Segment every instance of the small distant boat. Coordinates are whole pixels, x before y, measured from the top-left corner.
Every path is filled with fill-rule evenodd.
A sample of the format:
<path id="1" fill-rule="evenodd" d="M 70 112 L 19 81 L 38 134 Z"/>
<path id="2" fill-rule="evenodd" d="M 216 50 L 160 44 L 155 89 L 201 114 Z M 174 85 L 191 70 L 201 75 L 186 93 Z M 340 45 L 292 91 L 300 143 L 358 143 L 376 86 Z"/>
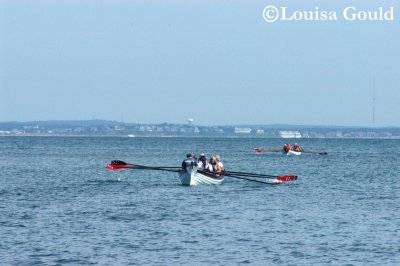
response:
<path id="1" fill-rule="evenodd" d="M 194 164 L 190 164 L 186 166 L 186 169 L 181 170 L 179 173 L 179 178 L 183 186 L 184 185 L 190 186 L 199 185 L 220 185 L 224 180 L 224 176 L 220 176 L 209 174 L 203 172 L 199 172 L 197 168 Z"/>
<path id="2" fill-rule="evenodd" d="M 286 154 L 287 155 L 296 155 L 297 156 L 302 154 L 302 152 L 300 151 L 289 150 Z"/>
<path id="3" fill-rule="evenodd" d="M 289 150 L 286 154 L 286 152 L 282 150 L 284 149 L 268 149 L 258 148 L 254 148 L 255 153 L 258 154 L 265 152 L 276 152 L 283 153 L 285 155 L 300 155 L 303 153 L 300 151 Z"/>

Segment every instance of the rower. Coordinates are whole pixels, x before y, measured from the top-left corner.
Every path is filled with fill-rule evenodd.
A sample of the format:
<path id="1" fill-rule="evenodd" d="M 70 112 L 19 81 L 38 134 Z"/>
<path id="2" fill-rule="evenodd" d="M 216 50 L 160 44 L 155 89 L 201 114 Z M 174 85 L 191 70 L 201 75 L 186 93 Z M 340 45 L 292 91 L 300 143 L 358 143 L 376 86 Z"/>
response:
<path id="1" fill-rule="evenodd" d="M 222 169 L 221 165 L 218 164 L 216 159 L 215 157 L 211 157 L 208 169 L 208 171 L 215 174 L 216 175 L 217 175 L 222 172 L 223 169 Z"/>
<path id="2" fill-rule="evenodd" d="M 286 143 L 285 145 L 284 143 L 283 149 L 284 153 L 288 153 L 291 149 L 291 148 L 290 144 Z"/>
<path id="3" fill-rule="evenodd" d="M 297 152 L 301 152 L 301 150 L 300 146 L 296 143 L 294 143 L 293 150 Z"/>
<path id="4" fill-rule="evenodd" d="M 217 164 L 220 168 L 220 171 L 224 171 L 224 167 L 222 161 L 221 163 L 221 159 L 219 155 L 215 155 L 214 158 L 215 156 Z"/>
<path id="5" fill-rule="evenodd" d="M 204 171 L 209 168 L 209 164 L 204 153 L 201 153 L 199 156 L 199 158 L 197 166 L 198 169 Z"/>
<path id="6" fill-rule="evenodd" d="M 183 160 L 182 165 L 182 169 L 186 169 L 187 167 L 187 165 L 193 165 L 197 166 L 197 163 L 192 153 L 187 153 L 186 158 L 187 159 Z"/>

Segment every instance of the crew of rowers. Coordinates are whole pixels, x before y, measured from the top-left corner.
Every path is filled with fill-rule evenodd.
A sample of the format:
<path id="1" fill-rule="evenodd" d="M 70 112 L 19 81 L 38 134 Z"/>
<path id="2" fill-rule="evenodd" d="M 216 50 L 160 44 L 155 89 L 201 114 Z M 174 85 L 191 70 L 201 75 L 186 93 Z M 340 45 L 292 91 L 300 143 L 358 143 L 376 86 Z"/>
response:
<path id="1" fill-rule="evenodd" d="M 284 153 L 288 153 L 291 150 L 298 152 L 301 152 L 301 150 L 300 146 L 296 143 L 294 143 L 293 148 L 291 147 L 289 143 L 285 143 L 287 144 L 284 144 L 283 149 Z"/>
<path id="2" fill-rule="evenodd" d="M 187 164 L 193 164 L 201 171 L 210 173 L 214 173 L 214 174 L 223 172 L 224 168 L 223 164 L 219 155 L 215 155 L 211 157 L 209 161 L 207 159 L 204 153 L 200 153 L 199 158 L 197 158 L 190 153 L 189 153 L 185 156 L 187 157 L 182 163 L 182 169 L 186 169 Z"/>

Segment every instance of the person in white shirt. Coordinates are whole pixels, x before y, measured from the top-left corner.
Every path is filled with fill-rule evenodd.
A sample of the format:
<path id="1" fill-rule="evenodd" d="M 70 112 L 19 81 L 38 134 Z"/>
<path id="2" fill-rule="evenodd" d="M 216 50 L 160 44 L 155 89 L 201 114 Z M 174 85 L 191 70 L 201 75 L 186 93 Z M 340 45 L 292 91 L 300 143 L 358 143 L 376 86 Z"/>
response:
<path id="1" fill-rule="evenodd" d="M 209 169 L 207 170 L 211 173 L 214 173 L 216 175 L 222 172 L 223 170 L 223 168 L 222 167 L 220 163 L 219 165 L 215 157 L 213 157 L 215 156 L 211 157 L 209 164 Z"/>
<path id="2" fill-rule="evenodd" d="M 206 171 L 208 169 L 209 165 L 209 164 L 204 153 L 201 153 L 199 156 L 198 162 L 197 166 L 199 170 Z"/>
<path id="3" fill-rule="evenodd" d="M 223 163 L 222 164 L 221 159 L 219 155 L 215 155 L 214 157 L 215 157 L 217 164 L 218 165 L 219 165 L 223 172 L 224 168 Z"/>

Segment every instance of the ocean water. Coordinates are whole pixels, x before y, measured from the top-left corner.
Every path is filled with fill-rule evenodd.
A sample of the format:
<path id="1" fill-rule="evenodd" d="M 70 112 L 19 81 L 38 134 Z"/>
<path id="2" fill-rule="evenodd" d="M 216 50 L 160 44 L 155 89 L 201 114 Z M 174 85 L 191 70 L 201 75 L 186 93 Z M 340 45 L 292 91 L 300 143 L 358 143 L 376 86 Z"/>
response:
<path id="1" fill-rule="evenodd" d="M 304 149 L 329 152 L 327 156 L 305 154 L 296 157 L 273 153 L 254 154 L 253 147 L 273 148 L 281 147 L 286 140 L 250 138 L 148 138 L 8 137 L 0 137 L 0 265 L 236 265 L 240 264 L 263 265 L 400 265 L 400 140 L 369 140 L 305 139 L 297 140 Z M 104 166 L 114 159 L 150 166 L 179 166 L 188 151 L 197 153 L 220 154 L 227 170 L 275 174 L 296 174 L 300 179 L 294 183 L 281 185 L 261 184 L 227 177 L 222 186 L 181 187 L 176 173 L 142 170 L 109 171 Z"/>

